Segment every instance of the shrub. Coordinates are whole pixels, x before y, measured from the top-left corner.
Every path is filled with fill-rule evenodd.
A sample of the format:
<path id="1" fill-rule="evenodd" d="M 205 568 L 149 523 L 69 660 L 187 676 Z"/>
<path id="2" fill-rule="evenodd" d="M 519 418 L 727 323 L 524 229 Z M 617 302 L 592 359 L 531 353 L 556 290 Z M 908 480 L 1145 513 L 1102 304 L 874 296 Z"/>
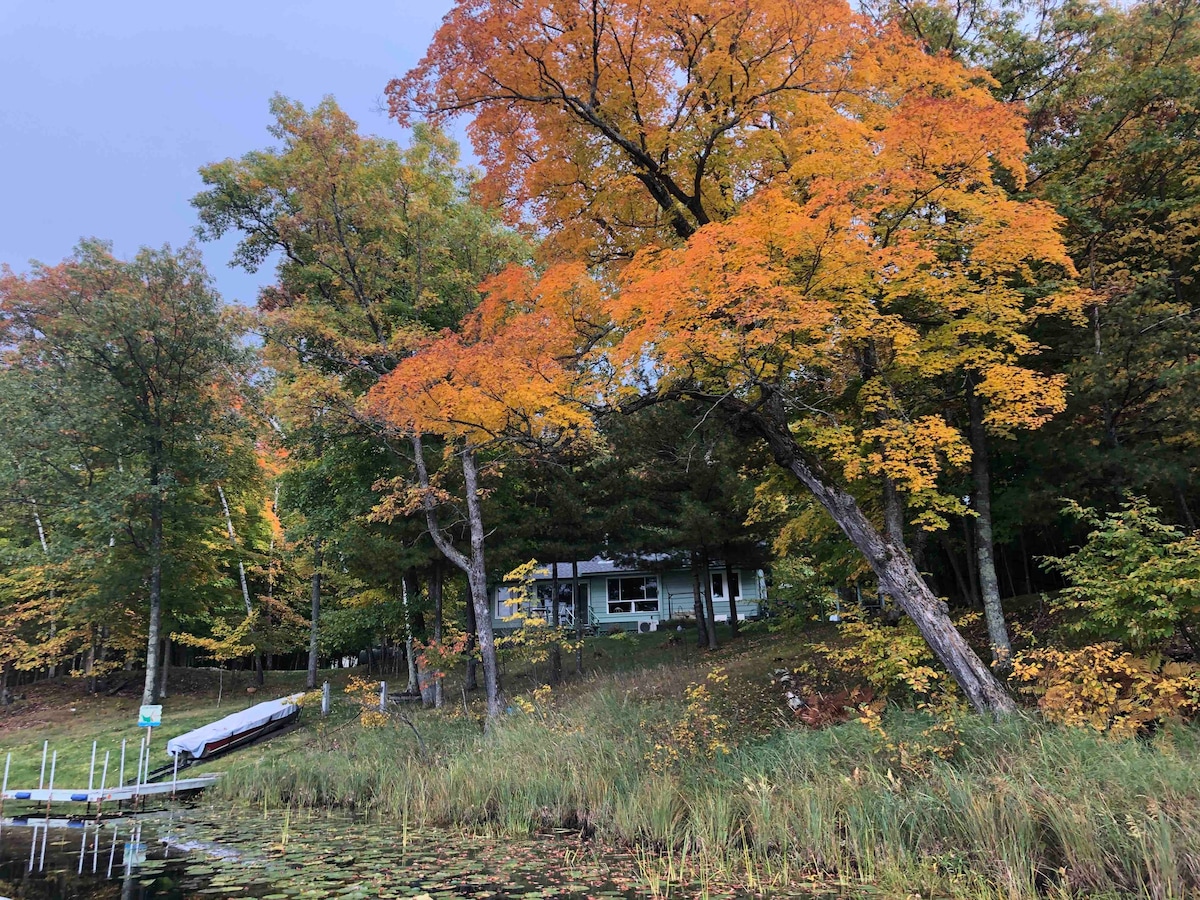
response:
<path id="1" fill-rule="evenodd" d="M 1072 585 L 1062 592 L 1063 606 L 1082 612 L 1082 618 L 1071 627 L 1099 639 L 1117 640 L 1139 652 L 1171 638 L 1180 630 L 1186 636 L 1200 624 L 1200 537 L 1160 521 L 1157 510 L 1143 498 L 1132 498 L 1124 503 L 1118 511 L 1102 516 L 1094 510 L 1070 501 L 1066 511 L 1092 528 L 1084 545 L 1073 554 L 1046 560 L 1050 566 L 1063 574 Z"/>
<path id="2" fill-rule="evenodd" d="M 1026 691 L 1039 696 L 1039 707 L 1048 721 L 1075 726 L 1086 726 L 1121 737 L 1134 735 L 1165 719 L 1194 717 L 1200 702 L 1200 669 L 1193 665 L 1164 661 L 1161 656 L 1140 658 L 1121 650 L 1116 643 L 1104 643 L 1073 650 L 1046 648 L 1024 652 L 1015 657 L 1012 680 L 1024 685 Z"/>

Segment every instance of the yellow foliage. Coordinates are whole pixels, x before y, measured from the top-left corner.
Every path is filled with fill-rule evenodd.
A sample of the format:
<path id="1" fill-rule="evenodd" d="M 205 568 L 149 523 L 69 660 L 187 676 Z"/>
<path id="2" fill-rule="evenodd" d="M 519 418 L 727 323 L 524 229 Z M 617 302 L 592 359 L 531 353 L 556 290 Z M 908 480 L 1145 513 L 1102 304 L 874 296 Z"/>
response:
<path id="1" fill-rule="evenodd" d="M 725 683 L 729 678 L 722 667 L 715 667 L 708 673 L 704 682 L 690 684 L 685 692 L 685 706 L 682 716 L 672 724 L 667 732 L 659 737 L 648 756 L 648 763 L 653 771 L 661 773 L 682 765 L 713 760 L 717 755 L 729 752 L 728 736 L 729 728 L 727 720 L 714 709 L 711 687 Z"/>
<path id="2" fill-rule="evenodd" d="M 1200 666 L 1166 661 L 1160 656 L 1138 657 L 1124 651 L 1115 643 L 1102 643 L 1071 650 L 1044 648 L 1024 652 L 1014 658 L 1012 677 L 1026 692 L 1039 697 L 1038 706 L 1048 721 L 1070 726 L 1087 726 L 1120 738 L 1136 735 L 1152 724 L 1171 718 L 1190 718 L 1200 710 Z"/>

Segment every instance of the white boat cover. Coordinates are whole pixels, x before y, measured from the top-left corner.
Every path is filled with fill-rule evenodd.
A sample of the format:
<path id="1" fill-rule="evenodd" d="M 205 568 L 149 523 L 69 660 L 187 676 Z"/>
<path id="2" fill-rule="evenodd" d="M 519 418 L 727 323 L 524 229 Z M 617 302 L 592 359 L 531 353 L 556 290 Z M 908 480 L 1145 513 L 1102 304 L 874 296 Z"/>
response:
<path id="1" fill-rule="evenodd" d="M 266 725 L 274 721 L 288 717 L 298 710 L 298 701 L 304 694 L 295 694 L 287 697 L 260 703 L 242 711 L 234 713 L 219 720 L 169 740 L 167 744 L 168 755 L 188 754 L 196 758 L 201 757 L 208 745 Z"/>

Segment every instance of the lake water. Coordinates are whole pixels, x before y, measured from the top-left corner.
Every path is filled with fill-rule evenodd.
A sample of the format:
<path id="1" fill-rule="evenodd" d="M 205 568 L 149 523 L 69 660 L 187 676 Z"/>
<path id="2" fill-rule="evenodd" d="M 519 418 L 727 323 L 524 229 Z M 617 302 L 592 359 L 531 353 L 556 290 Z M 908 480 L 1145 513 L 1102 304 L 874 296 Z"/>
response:
<path id="1" fill-rule="evenodd" d="M 261 819 L 228 818 L 205 821 L 199 814 L 185 811 L 162 816 L 83 824 L 51 819 L 7 820 L 0 825 L 0 898 L 19 900 L 65 900 L 111 898 L 130 900 L 237 897 L 282 900 L 293 898 L 394 898 L 430 896 L 431 900 L 538 897 L 571 900 L 641 897 L 633 859 L 588 848 L 576 840 L 504 841 L 449 833 L 413 834 L 403 827 L 374 825 L 329 818 L 271 815 Z"/>

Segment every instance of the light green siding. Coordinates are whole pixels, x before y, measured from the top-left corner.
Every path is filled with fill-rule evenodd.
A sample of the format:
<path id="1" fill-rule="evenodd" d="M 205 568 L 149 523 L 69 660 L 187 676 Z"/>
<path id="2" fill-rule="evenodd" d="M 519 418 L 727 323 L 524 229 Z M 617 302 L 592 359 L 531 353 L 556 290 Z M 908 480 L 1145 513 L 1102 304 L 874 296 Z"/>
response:
<path id="1" fill-rule="evenodd" d="M 693 585 L 691 571 L 678 569 L 657 573 L 646 571 L 625 571 L 581 576 L 579 581 L 588 585 L 591 623 L 601 630 L 616 626 L 634 629 L 641 620 L 661 621 L 672 618 L 692 618 L 694 614 Z M 658 611 L 609 611 L 609 581 L 621 578 L 635 578 L 655 575 L 658 583 Z M 739 579 L 738 613 L 741 618 L 756 617 L 759 613 L 762 579 L 761 571 L 734 571 Z M 512 628 L 514 623 L 504 621 L 497 614 L 498 589 L 491 590 L 493 626 L 498 629 Z M 722 596 L 714 596 L 714 613 L 719 620 L 727 620 L 729 616 L 729 602 Z M 725 569 L 711 569 L 710 576 L 717 575 L 724 582 Z"/>

